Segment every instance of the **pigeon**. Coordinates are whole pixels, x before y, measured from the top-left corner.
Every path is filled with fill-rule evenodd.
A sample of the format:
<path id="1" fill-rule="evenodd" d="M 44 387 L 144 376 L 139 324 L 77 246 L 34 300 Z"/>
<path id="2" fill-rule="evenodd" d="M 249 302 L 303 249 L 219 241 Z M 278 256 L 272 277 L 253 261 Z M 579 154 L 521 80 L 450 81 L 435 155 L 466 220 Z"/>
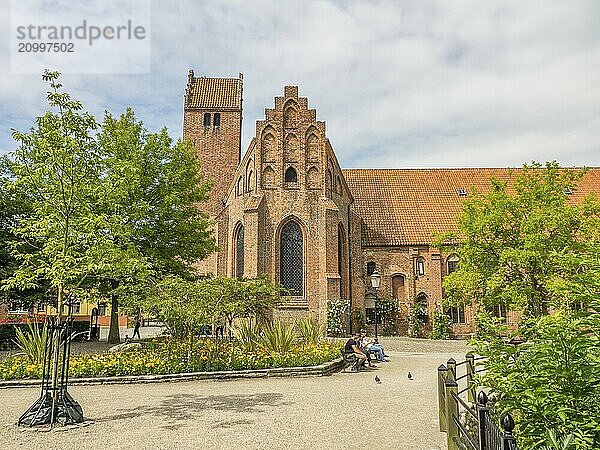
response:
<path id="1" fill-rule="evenodd" d="M 410 371 L 408 373 L 408 378 L 409 380 L 413 380 L 413 377 Z"/>
<path id="2" fill-rule="evenodd" d="M 380 379 L 376 374 L 375 378 L 375 382 L 379 384 L 381 384 L 381 380 Z"/>

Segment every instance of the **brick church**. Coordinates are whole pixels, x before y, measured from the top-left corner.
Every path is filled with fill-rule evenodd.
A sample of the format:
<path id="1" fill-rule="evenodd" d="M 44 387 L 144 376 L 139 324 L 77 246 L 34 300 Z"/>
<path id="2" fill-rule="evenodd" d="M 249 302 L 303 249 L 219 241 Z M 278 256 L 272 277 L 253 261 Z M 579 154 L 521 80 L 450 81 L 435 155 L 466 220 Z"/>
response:
<path id="1" fill-rule="evenodd" d="M 299 95 L 297 86 L 285 86 L 282 96 L 275 97 L 273 106 L 265 110 L 265 118 L 256 121 L 255 134 L 246 150 L 241 148 L 243 78 L 197 78 L 190 69 L 184 100 L 183 137 L 191 140 L 198 151 L 205 175 L 215 181 L 210 200 L 202 207 L 215 220 L 215 233 L 219 250 L 200 265 L 203 273 L 249 278 L 268 273 L 273 280 L 289 290 L 290 295 L 277 314 L 298 317 L 310 314 L 325 321 L 327 300 L 347 299 L 360 316 L 373 319 L 375 298 L 369 275 L 376 269 L 382 276 L 377 298 L 397 302 L 399 309 L 398 332 L 406 333 L 411 305 L 420 302 L 426 307 L 427 321 L 430 325 L 434 310 L 441 307 L 442 281 L 458 264 L 457 257 L 432 246 L 434 232 L 455 231 L 462 202 L 472 187 L 485 192 L 489 187 L 489 178 L 508 179 L 509 169 L 342 169 L 326 133 L 326 122 L 318 120 L 316 110 L 309 107 L 308 99 Z M 451 308 L 450 313 L 454 334 L 463 335 L 474 330 L 471 308 Z M 591 190 L 600 191 L 600 170 L 594 169 L 587 173 L 574 197 L 581 198 Z M 499 307 L 497 313 L 504 316 L 507 312 Z"/>

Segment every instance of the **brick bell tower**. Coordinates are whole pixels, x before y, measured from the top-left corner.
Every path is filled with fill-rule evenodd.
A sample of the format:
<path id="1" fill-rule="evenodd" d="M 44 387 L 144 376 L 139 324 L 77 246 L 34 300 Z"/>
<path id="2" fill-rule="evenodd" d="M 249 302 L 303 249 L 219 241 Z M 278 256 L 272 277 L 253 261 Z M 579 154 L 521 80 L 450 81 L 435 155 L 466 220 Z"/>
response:
<path id="1" fill-rule="evenodd" d="M 242 107 L 243 75 L 239 74 L 238 78 L 226 78 L 194 77 L 194 71 L 189 70 L 184 102 L 183 138 L 191 140 L 196 149 L 200 159 L 203 174 L 213 180 L 213 187 L 209 194 L 209 200 L 200 207 L 209 217 L 213 218 L 217 216 L 223 208 L 223 200 L 234 177 L 240 160 L 241 148 Z"/>

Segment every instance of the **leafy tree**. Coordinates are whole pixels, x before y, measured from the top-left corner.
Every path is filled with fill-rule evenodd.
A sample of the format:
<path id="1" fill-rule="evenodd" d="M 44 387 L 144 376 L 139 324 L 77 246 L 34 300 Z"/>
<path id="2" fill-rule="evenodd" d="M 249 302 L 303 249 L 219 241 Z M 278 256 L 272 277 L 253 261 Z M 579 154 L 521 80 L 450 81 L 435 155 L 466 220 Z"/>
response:
<path id="1" fill-rule="evenodd" d="M 479 378 L 478 383 L 489 388 L 495 393 L 495 408 L 500 413 L 508 411 L 515 417 L 519 448 L 538 448 L 545 443 L 556 444 L 560 435 L 571 448 L 591 449 L 600 447 L 600 425 L 597 412 L 600 408 L 600 253 L 600 207 L 597 199 L 592 196 L 577 204 L 568 204 L 566 190 L 576 190 L 577 182 L 584 172 L 562 169 L 555 163 L 548 163 L 545 167 L 535 164 L 523 168 L 510 183 L 492 182 L 492 191 L 486 194 L 476 194 L 466 201 L 460 221 L 460 234 L 453 238 L 459 242 L 460 267 L 444 280 L 444 288 L 452 305 L 473 302 L 478 305 L 476 346 L 479 354 L 488 357 L 482 363 L 486 370 Z M 524 312 L 517 330 L 512 330 L 491 316 L 486 307 L 505 302 L 511 309 Z M 506 343 L 501 335 L 518 335 L 526 340 L 526 344 L 517 346 Z M 547 430 L 553 430 L 551 440 Z"/>
<path id="2" fill-rule="evenodd" d="M 105 154 L 103 161 L 104 187 L 105 195 L 101 207 L 106 214 L 119 218 L 111 237 L 114 243 L 122 248 L 132 248 L 142 256 L 153 276 L 176 275 L 189 278 L 194 274 L 193 265 L 215 250 L 214 240 L 208 218 L 198 210 L 198 204 L 206 200 L 211 184 L 202 178 L 199 161 L 191 143 L 182 141 L 174 143 L 164 128 L 159 133 L 150 133 L 136 120 L 132 109 L 128 110 L 118 118 L 106 113 L 98 139 L 98 144 Z M 118 312 L 119 296 L 129 289 L 129 295 L 135 295 L 130 289 L 143 280 L 136 271 L 108 269 L 99 275 L 105 289 L 111 296 L 111 325 L 109 341 L 118 343 Z"/>
<path id="3" fill-rule="evenodd" d="M 86 279 L 106 265 L 117 249 L 104 231 L 110 228 L 113 218 L 99 213 L 96 207 L 103 197 L 101 178 L 101 152 L 93 136 L 98 126 L 93 116 L 83 111 L 81 103 L 71 99 L 68 93 L 62 92 L 57 73 L 46 71 L 42 78 L 51 85 L 47 97 L 51 110 L 37 118 L 35 126 L 27 133 L 13 131 L 13 138 L 20 144 L 7 162 L 7 175 L 4 187 L 8 193 L 16 198 L 26 198 L 30 209 L 16 218 L 12 231 L 15 237 L 11 251 L 18 264 L 12 275 L 3 281 L 2 289 L 35 289 L 46 283 L 58 292 L 55 305 L 59 322 L 62 318 L 67 293 L 73 293 Z M 52 385 L 56 387 L 58 372 L 58 357 L 60 340 L 56 339 L 53 368 Z"/>
<path id="4" fill-rule="evenodd" d="M 555 257 L 556 252 L 579 253 L 585 252 L 585 243 L 581 238 L 581 232 L 595 215 L 595 208 L 589 203 L 574 205 L 568 203 L 567 189 L 574 189 L 584 172 L 564 169 L 554 162 L 543 167 L 539 164 L 524 165 L 522 170 L 515 173 L 511 183 L 491 179 L 490 193 L 472 195 L 466 200 L 459 221 L 459 234 L 455 236 L 446 235 L 439 238 L 439 242 L 452 240 L 460 242 L 456 249 L 460 258 L 460 268 L 445 278 L 444 285 L 448 303 L 457 305 L 474 302 L 486 306 L 503 303 L 513 310 L 522 310 L 525 314 L 538 317 L 546 313 L 555 299 L 548 286 L 557 272 Z"/>
<path id="5" fill-rule="evenodd" d="M 211 291 L 213 300 L 211 305 L 213 326 L 221 319 L 227 321 L 230 337 L 233 327 L 233 321 L 238 318 L 254 317 L 258 319 L 265 318 L 270 311 L 280 303 L 280 288 L 273 284 L 268 277 L 264 276 L 254 279 L 247 279 L 241 280 L 236 278 L 220 277 L 206 280 L 202 282 Z"/>

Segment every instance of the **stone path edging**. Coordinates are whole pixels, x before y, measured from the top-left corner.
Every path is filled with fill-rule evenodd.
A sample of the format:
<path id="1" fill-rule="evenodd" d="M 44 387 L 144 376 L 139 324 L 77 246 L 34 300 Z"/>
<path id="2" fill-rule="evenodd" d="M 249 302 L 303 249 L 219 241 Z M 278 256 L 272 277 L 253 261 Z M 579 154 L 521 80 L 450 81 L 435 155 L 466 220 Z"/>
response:
<path id="1" fill-rule="evenodd" d="M 212 372 L 200 372 L 169 374 L 126 376 L 84 378 L 69 378 L 69 385 L 90 385 L 113 384 L 153 383 L 198 380 L 221 380 L 245 378 L 288 377 L 317 377 L 328 376 L 342 369 L 343 365 L 342 357 L 316 366 L 273 368 L 253 370 L 222 371 Z M 23 379 L 25 380 L 16 380 L 0 381 L 0 389 L 32 387 L 40 386 L 41 380 Z"/>

